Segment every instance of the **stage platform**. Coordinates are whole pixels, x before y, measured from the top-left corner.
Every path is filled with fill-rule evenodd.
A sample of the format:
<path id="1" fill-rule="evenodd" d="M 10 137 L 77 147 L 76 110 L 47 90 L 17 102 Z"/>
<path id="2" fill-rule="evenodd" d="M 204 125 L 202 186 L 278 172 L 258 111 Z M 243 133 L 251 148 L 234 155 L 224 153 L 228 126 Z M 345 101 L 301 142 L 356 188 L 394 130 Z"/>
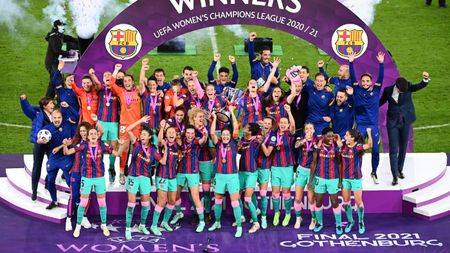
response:
<path id="1" fill-rule="evenodd" d="M 406 178 L 396 186 L 391 185 L 392 178 L 389 166 L 389 159 L 387 154 L 380 154 L 380 164 L 378 170 L 379 184 L 374 184 L 370 176 L 370 154 L 364 155 L 363 168 L 363 183 L 364 191 L 363 196 L 366 213 L 403 213 L 431 220 L 443 217 L 450 213 L 450 172 L 447 166 L 447 157 L 445 153 L 418 153 L 407 155 L 404 172 Z M 33 155 L 24 155 L 16 159 L 23 159 L 23 167 L 5 169 L 5 177 L 0 177 L 0 200 L 7 205 L 29 215 L 57 223 L 64 221 L 69 194 L 69 188 L 59 174 L 57 178 L 58 200 L 58 207 L 50 211 L 46 210 L 45 206 L 49 204 L 51 200 L 49 193 L 44 187 L 44 181 L 46 174 L 45 164 L 46 160 L 44 159 L 40 183 L 38 189 L 38 201 L 31 202 L 31 173 L 33 162 Z M 115 183 L 111 184 L 107 183 L 107 202 L 109 215 L 123 215 L 127 202 L 127 197 L 124 186 L 120 185 L 117 179 Z M 184 212 L 189 213 L 191 208 L 188 201 L 183 201 Z M 151 205 L 154 205 L 156 200 L 155 188 L 153 184 Z M 90 214 L 98 214 L 98 208 L 95 203 L 90 210 Z M 327 213 L 332 211 L 327 199 L 324 204 Z M 105 155 L 105 164 L 109 163 L 109 157 Z M 232 208 L 228 208 L 226 203 L 225 212 L 230 212 Z M 306 195 L 302 203 L 307 206 Z M 105 180 L 109 182 L 108 174 L 107 172 Z M 185 192 L 182 199 L 187 200 Z M 269 206 L 269 214 L 273 206 Z M 116 168 L 120 167 L 117 160 Z"/>

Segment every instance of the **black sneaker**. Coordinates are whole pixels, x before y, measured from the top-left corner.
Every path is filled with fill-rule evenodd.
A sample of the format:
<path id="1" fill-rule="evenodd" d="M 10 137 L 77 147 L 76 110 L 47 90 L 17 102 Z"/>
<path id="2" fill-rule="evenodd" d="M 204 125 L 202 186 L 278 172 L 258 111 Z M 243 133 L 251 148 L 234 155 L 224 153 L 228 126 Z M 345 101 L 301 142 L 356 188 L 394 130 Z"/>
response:
<path id="1" fill-rule="evenodd" d="M 36 201 L 37 197 L 37 192 L 33 192 L 31 197 L 32 201 Z"/>
<path id="2" fill-rule="evenodd" d="M 404 174 L 401 172 L 399 172 L 399 174 L 398 178 L 403 179 L 405 178 Z"/>
<path id="3" fill-rule="evenodd" d="M 372 171 L 371 176 L 375 184 L 379 184 L 378 178 L 376 173 L 374 171 L 373 173 Z"/>
<path id="4" fill-rule="evenodd" d="M 207 224 L 210 224 L 212 220 L 212 218 L 211 213 L 205 213 L 205 217 L 204 215 L 205 219 L 205 223 Z"/>
<path id="5" fill-rule="evenodd" d="M 199 223 L 199 219 L 198 215 L 194 215 L 192 219 L 190 220 L 190 224 L 193 225 L 198 225 Z M 206 220 L 206 215 L 205 218 Z"/>
<path id="6" fill-rule="evenodd" d="M 56 202 L 52 201 L 46 208 L 48 210 L 50 210 L 58 206 Z"/>
<path id="7" fill-rule="evenodd" d="M 394 186 L 398 184 L 398 179 L 396 178 L 394 178 L 392 182 L 393 187 Z"/>
<path id="8" fill-rule="evenodd" d="M 109 171 L 109 180 L 111 184 L 114 183 L 116 175 L 115 169 L 114 167 L 110 167 L 108 171 Z"/>

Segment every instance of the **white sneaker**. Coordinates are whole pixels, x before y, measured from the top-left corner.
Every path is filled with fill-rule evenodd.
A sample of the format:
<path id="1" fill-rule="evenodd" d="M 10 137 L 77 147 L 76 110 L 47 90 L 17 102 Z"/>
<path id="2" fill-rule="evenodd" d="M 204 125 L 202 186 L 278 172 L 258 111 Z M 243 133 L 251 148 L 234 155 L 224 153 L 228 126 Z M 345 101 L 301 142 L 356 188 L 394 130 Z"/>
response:
<path id="1" fill-rule="evenodd" d="M 377 174 L 375 173 L 371 173 L 371 176 L 375 184 L 379 184 L 378 177 L 377 179 Z"/>
<path id="2" fill-rule="evenodd" d="M 92 227 L 92 226 L 87 217 L 83 217 L 81 224 L 85 229 L 88 229 Z"/>
<path id="3" fill-rule="evenodd" d="M 101 224 L 101 228 L 103 232 L 104 236 L 109 237 L 110 235 L 110 233 L 106 225 L 107 224 Z"/>
<path id="4" fill-rule="evenodd" d="M 253 224 L 249 231 L 250 234 L 254 233 L 260 229 L 260 224 L 257 222 L 253 223 Z"/>
<path id="5" fill-rule="evenodd" d="M 73 233 L 73 237 L 78 238 L 80 235 L 81 225 L 79 225 L 77 224 Z"/>
<path id="6" fill-rule="evenodd" d="M 311 221 L 310 225 L 309 226 L 309 230 L 314 230 L 315 227 L 317 222 L 317 219 L 313 218 Z"/>
<path id="7" fill-rule="evenodd" d="M 241 223 L 245 223 L 246 221 L 245 216 L 241 216 Z M 232 225 L 234 227 L 238 226 L 237 225 L 236 222 L 233 222 Z"/>
<path id="8" fill-rule="evenodd" d="M 294 227 L 295 229 L 299 229 L 301 227 L 302 219 L 301 217 L 296 217 L 296 221 Z"/>
<path id="9" fill-rule="evenodd" d="M 66 219 L 65 227 L 65 231 L 71 231 L 73 229 L 72 226 L 71 219 L 72 218 L 68 217 Z"/>

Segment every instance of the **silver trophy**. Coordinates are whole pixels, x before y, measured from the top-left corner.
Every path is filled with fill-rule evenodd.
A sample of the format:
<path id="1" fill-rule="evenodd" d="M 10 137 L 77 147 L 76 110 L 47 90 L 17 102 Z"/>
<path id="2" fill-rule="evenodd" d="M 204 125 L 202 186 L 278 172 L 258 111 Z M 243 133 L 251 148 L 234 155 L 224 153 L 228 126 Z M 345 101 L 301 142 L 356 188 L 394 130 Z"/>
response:
<path id="1" fill-rule="evenodd" d="M 236 105 L 238 101 L 242 96 L 242 92 L 240 89 L 228 87 L 225 87 L 223 91 L 223 96 L 231 103 L 235 103 Z"/>

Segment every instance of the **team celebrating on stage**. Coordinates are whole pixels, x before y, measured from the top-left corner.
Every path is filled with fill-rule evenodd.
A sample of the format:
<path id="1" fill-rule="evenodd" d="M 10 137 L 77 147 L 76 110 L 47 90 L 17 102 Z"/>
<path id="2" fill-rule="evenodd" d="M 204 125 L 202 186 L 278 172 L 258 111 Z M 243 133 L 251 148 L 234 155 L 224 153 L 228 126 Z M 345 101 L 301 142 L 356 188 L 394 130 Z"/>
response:
<path id="1" fill-rule="evenodd" d="M 249 39 L 250 80 L 243 92 L 235 96 L 226 96 L 227 91 L 235 91 L 239 76 L 236 58 L 229 56 L 231 68 L 219 67 L 217 80 L 213 74 L 221 55 L 216 53 L 207 74 L 208 82 L 200 81 L 200 72 L 187 65 L 183 70 L 182 77 L 166 82 L 164 69 L 156 69 L 149 75 L 149 59 L 143 59 L 137 86 L 133 76 L 123 71 L 121 64 L 117 64 L 99 80 L 94 69 L 81 79 L 81 86 L 76 85 L 73 74 L 66 76 L 63 82 L 60 72 L 65 65 L 61 61 L 52 81 L 58 95 L 59 109 L 55 109 L 52 98 L 42 98 L 38 107 L 32 107 L 25 96 L 21 96 L 22 110 L 34 122 L 29 141 L 34 142 L 33 201 L 37 199 L 37 184 L 44 154 L 48 154 L 47 181 L 52 200 L 47 209 L 58 206 L 55 183 L 57 172 L 61 169 L 71 190 L 67 213 L 66 231 L 72 230 L 72 216 L 77 213 L 73 237 L 80 237 L 81 226 L 88 228 L 90 224 L 86 216 L 92 190 L 96 192 L 101 218 L 101 230 L 106 237 L 110 234 L 106 225 L 107 214 L 105 173 L 109 174 L 110 184 L 117 179 L 127 190 L 126 224 L 125 239 L 132 240 L 131 228 L 136 202 L 140 201 L 140 222 L 138 228 L 140 233 L 161 235 L 161 231 L 173 232 L 172 226 L 183 219 L 181 191 L 187 186 L 190 204 L 195 215 L 196 232 L 220 230 L 223 206 L 228 192 L 235 221 L 235 237 L 242 237 L 244 223 L 250 219 L 249 234 L 268 227 L 268 210 L 270 198 L 274 211 L 270 224 L 279 226 L 283 206 L 282 227 L 291 225 L 291 209 L 294 208 L 294 228 L 299 229 L 304 219 L 303 209 L 308 209 L 310 217 L 309 231 L 319 232 L 324 228 L 323 209 L 324 195 L 328 193 L 335 219 L 336 234 L 349 233 L 355 225 L 361 235 L 365 232 L 361 166 L 363 153 L 371 148 L 372 156 L 372 180 L 378 184 L 377 170 L 379 159 L 378 109 L 384 72 L 384 53 L 378 53 L 379 72 L 375 83 L 371 72 L 356 76 L 357 62 L 353 53 L 349 53 L 349 64 L 340 66 L 337 76 L 329 77 L 323 68 L 323 61 L 318 61 L 318 72 L 310 80 L 310 69 L 305 66 L 288 66 L 284 78 L 279 69 L 282 60 L 271 57 L 270 48 L 262 48 L 258 58 L 254 52 L 256 33 L 252 32 Z M 151 225 L 147 224 L 152 184 L 157 188 L 157 200 L 153 211 Z M 358 219 L 353 220 L 351 200 L 353 192 Z M 282 81 L 290 85 L 287 92 L 281 88 Z M 109 164 L 105 165 L 103 158 L 105 153 L 109 154 Z M 51 138 L 40 133 L 43 128 L 51 133 Z M 114 164 L 117 156 L 120 160 L 120 167 L 116 170 Z M 347 225 L 343 226 L 341 213 L 347 216 Z M 250 217 L 244 216 L 244 207 L 248 208 Z M 338 202 L 339 190 L 343 198 L 343 203 Z"/>

